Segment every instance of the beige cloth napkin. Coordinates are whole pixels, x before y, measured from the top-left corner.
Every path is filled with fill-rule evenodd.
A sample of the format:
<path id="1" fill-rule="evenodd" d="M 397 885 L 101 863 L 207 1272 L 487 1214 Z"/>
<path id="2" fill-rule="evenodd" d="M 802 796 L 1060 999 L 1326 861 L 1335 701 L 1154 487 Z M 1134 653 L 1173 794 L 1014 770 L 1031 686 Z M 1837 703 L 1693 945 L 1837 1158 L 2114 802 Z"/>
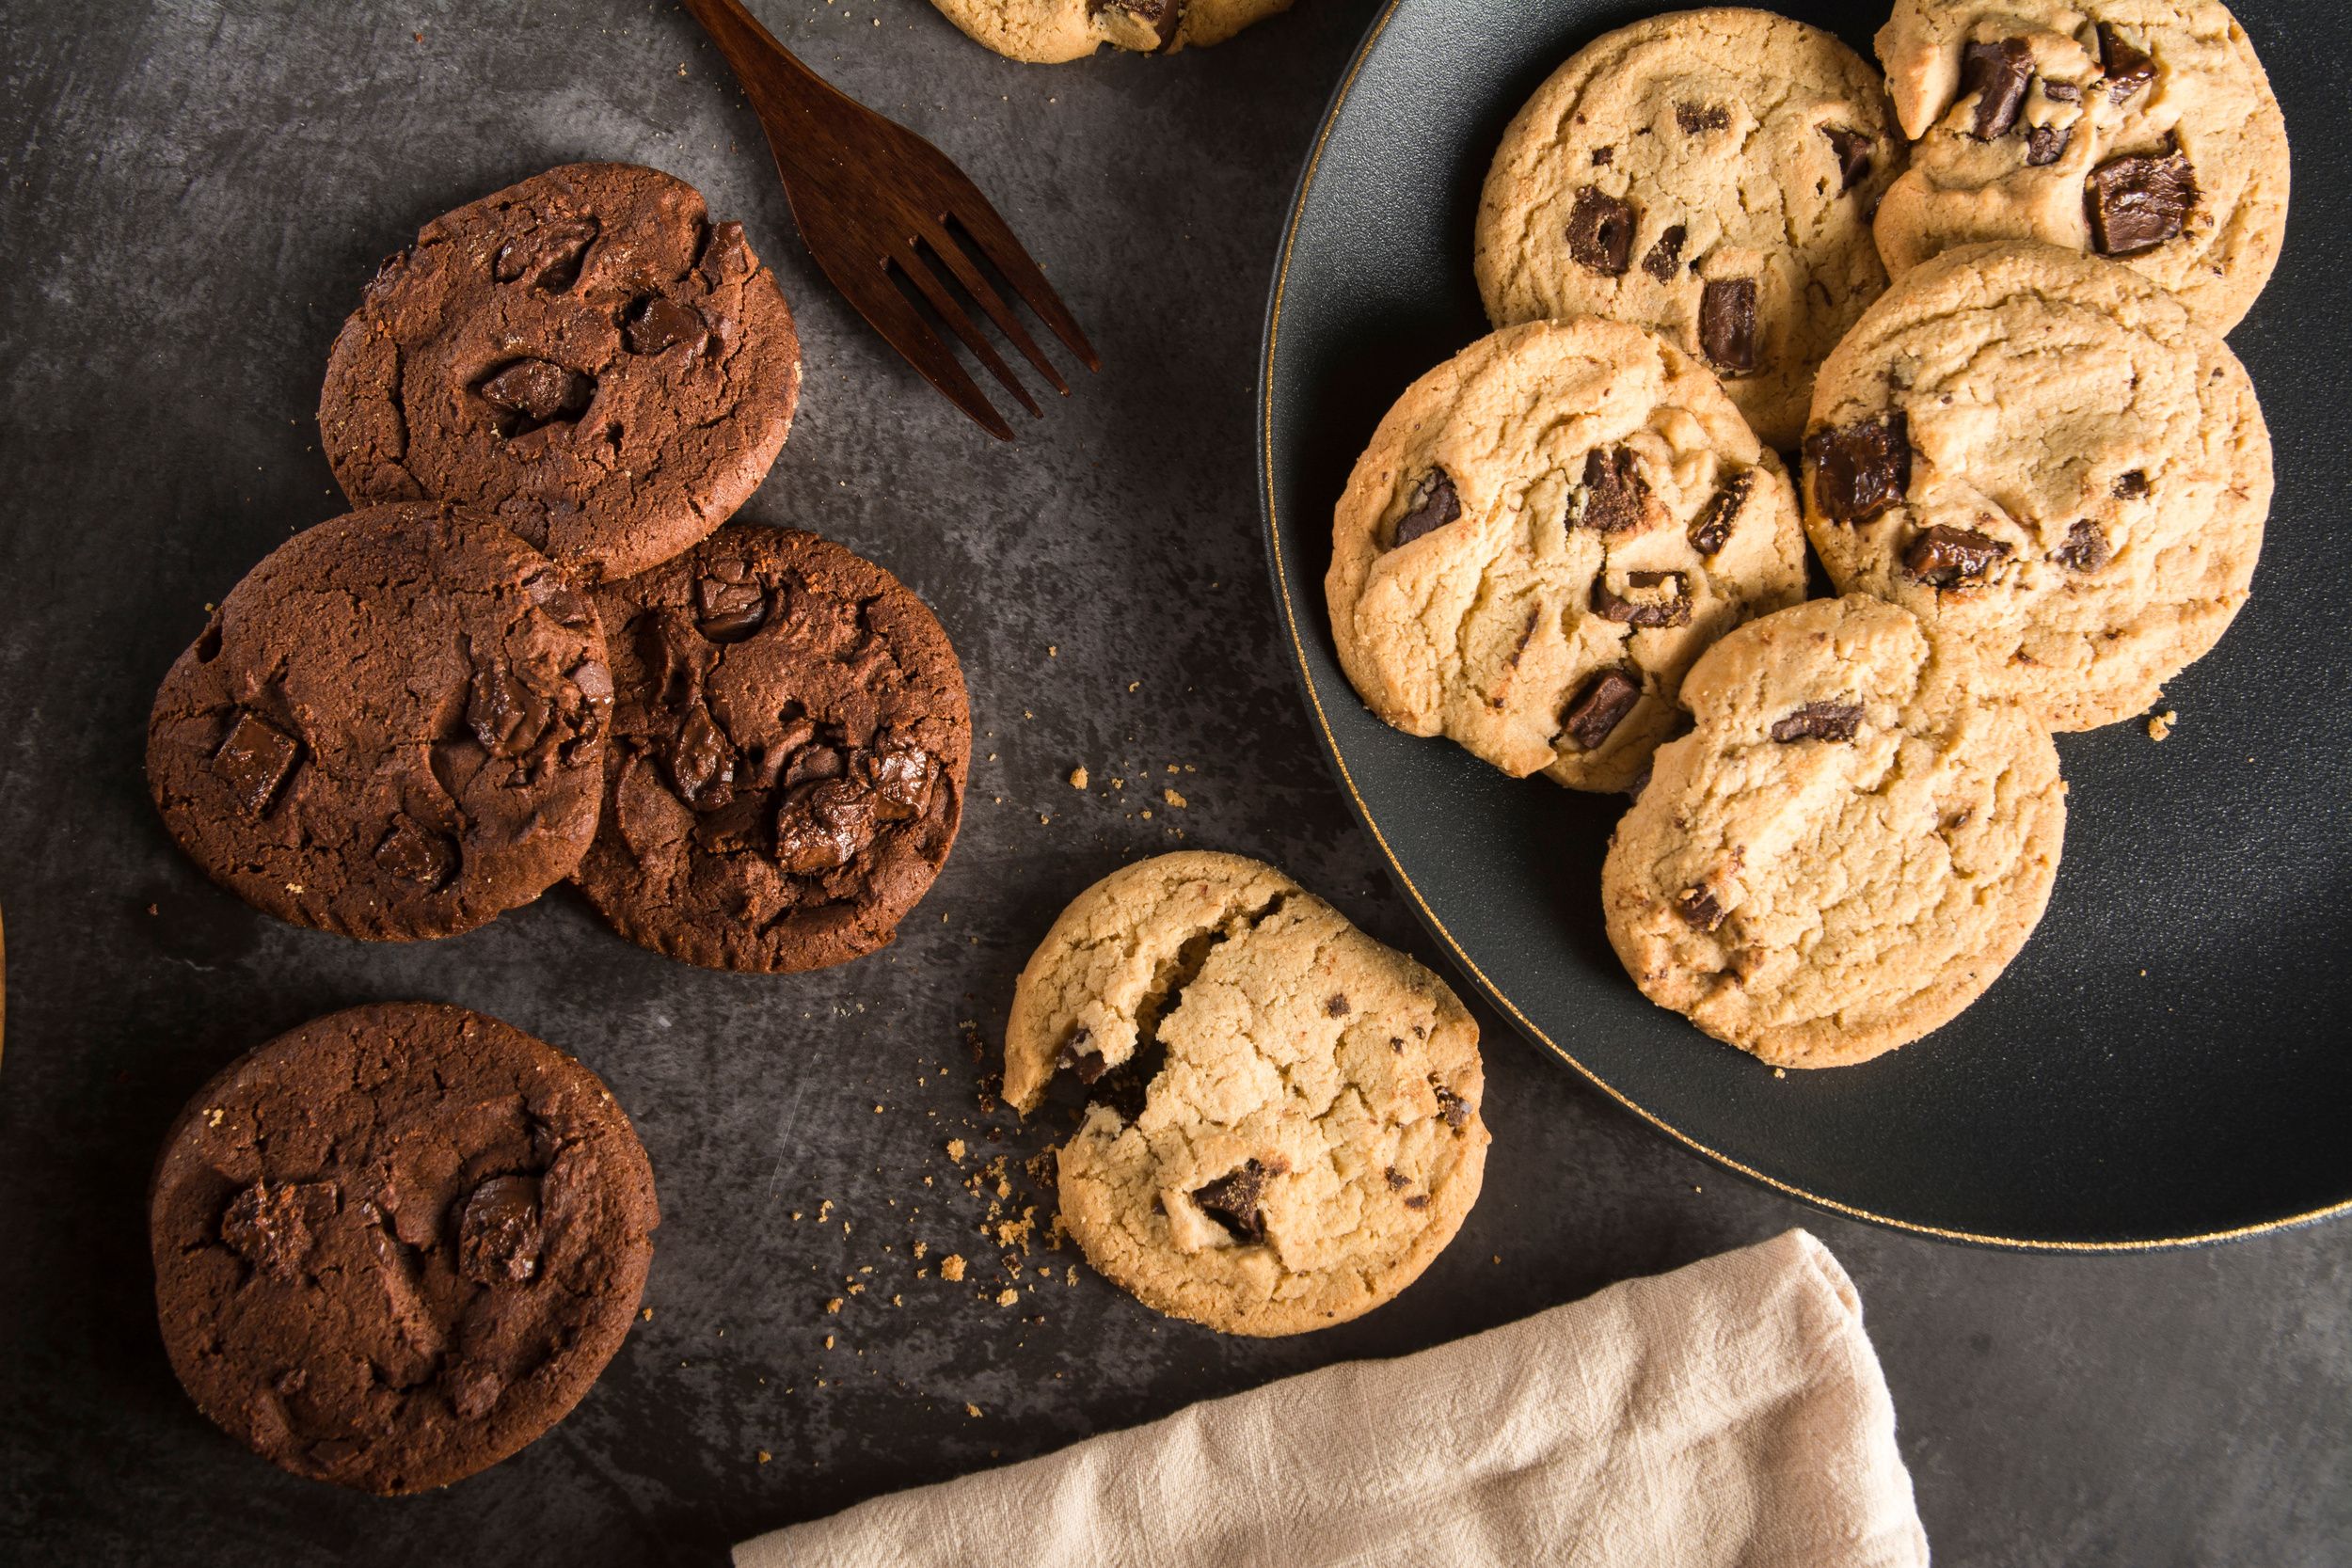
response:
<path id="1" fill-rule="evenodd" d="M 1896 1442 L 1894 1410 L 1850 1279 L 1818 1239 L 1797 1231 L 1406 1358 L 1327 1367 L 1019 1465 L 870 1501 L 826 1520 L 780 1530 L 737 1547 L 736 1568 L 1110 1564 L 1710 1564 L 1821 1568 L 1926 1564 L 1929 1551 Z"/>

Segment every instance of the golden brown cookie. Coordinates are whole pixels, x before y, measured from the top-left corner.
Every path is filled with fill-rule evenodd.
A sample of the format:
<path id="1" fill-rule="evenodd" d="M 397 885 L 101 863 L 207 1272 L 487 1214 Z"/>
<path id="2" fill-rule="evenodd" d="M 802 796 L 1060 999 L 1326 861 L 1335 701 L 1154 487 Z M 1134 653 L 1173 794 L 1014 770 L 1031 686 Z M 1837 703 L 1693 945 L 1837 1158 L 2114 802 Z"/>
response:
<path id="1" fill-rule="evenodd" d="M 1219 42 L 1256 22 L 1287 9 L 1293 0 L 932 0 L 939 10 L 968 36 L 1002 55 L 1030 63 L 1057 63 L 1087 57 L 1105 44 L 1128 51 L 1163 54 Z"/>

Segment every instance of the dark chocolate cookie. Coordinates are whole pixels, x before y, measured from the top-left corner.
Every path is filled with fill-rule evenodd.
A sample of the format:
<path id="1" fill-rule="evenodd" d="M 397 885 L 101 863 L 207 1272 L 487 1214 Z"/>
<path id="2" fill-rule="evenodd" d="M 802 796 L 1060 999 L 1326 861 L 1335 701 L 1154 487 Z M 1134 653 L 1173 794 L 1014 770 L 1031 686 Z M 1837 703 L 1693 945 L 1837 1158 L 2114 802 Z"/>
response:
<path id="1" fill-rule="evenodd" d="M 620 1345 L 641 1298 L 659 1214 L 649 1163 L 626 1117 L 597 1078 L 571 1057 L 495 1020 L 453 1006 L 408 1003 L 358 1007 L 314 1021 L 240 1057 L 189 1101 L 161 1150 L 151 1191 L 151 1243 L 161 1329 L 174 1370 L 202 1413 L 260 1455 L 296 1474 L 388 1495 L 449 1484 L 517 1451 L 571 1411 Z"/>
<path id="2" fill-rule="evenodd" d="M 603 821 L 576 880 L 620 933 L 649 948 L 707 967 L 770 973 L 821 968 L 884 946 L 945 863 L 959 825 L 971 741 L 961 671 L 943 628 L 918 598 L 882 569 L 811 534 L 736 523 L 660 569 L 596 590 L 597 608 L 612 632 L 616 696 Z"/>
<path id="3" fill-rule="evenodd" d="M 355 506 L 432 498 L 479 505 L 589 581 L 631 575 L 676 555 L 720 525 L 760 483 L 787 436 L 801 383 L 799 344 L 789 309 L 736 223 L 712 225 L 694 188 L 649 167 L 586 163 L 556 168 L 444 215 L 421 230 L 415 248 L 387 260 L 334 344 L 319 413 L 325 452 Z"/>
<path id="4" fill-rule="evenodd" d="M 151 713 L 146 762 L 151 794 L 177 841 L 216 880 L 259 909 L 294 923 L 366 938 L 407 940 L 457 934 L 533 898 L 577 866 L 596 828 L 602 738 L 612 703 L 604 636 L 592 601 L 561 568 L 481 513 L 443 505 L 371 508 L 312 528 L 275 550 L 229 594 L 204 631 L 167 674 Z"/>

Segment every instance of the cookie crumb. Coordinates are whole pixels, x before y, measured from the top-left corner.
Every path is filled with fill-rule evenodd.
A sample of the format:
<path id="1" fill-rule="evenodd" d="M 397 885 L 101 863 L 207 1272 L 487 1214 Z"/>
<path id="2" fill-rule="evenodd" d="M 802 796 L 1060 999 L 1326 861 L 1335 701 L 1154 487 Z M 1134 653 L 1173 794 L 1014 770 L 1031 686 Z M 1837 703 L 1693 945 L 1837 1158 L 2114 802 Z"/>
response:
<path id="1" fill-rule="evenodd" d="M 1012 1289 L 1007 1289 L 997 1296 L 996 1303 L 1000 1307 L 1012 1306 L 1018 1301 L 1018 1291 Z"/>
<path id="2" fill-rule="evenodd" d="M 1049 657 L 1057 657 L 1057 646 L 1049 644 L 1048 651 Z"/>
<path id="3" fill-rule="evenodd" d="M 1163 789 L 1163 798 L 1168 805 L 1180 809 L 1187 807 L 1187 800 L 1172 787 Z"/>
<path id="4" fill-rule="evenodd" d="M 1087 789 L 1089 784 L 1089 772 L 1084 766 L 1078 766 L 1070 773 L 1068 781 L 1072 787 L 1082 790 Z"/>
<path id="5" fill-rule="evenodd" d="M 918 1240 L 912 1244 L 913 1256 L 919 1260 L 926 1256 L 928 1243 Z"/>
<path id="6" fill-rule="evenodd" d="M 979 1418 L 982 1413 L 979 1407 L 976 1403 L 967 1402 L 965 1408 L 969 1417 L 976 1418 Z"/>
<path id="7" fill-rule="evenodd" d="M 963 1277 L 965 1265 L 961 1256 L 951 1254 L 941 1261 L 940 1266 L 941 1278 L 953 1282 L 961 1281 Z"/>
<path id="8" fill-rule="evenodd" d="M 961 1162 L 967 1154 L 967 1146 L 962 1139 L 951 1139 L 946 1146 L 946 1152 L 952 1161 Z"/>
<path id="9" fill-rule="evenodd" d="M 771 1462 L 772 1457 L 769 1450 L 756 1450 L 756 1463 L 764 1465 Z"/>
<path id="10" fill-rule="evenodd" d="M 654 1309 L 648 1306 L 641 1309 L 641 1317 L 643 1321 L 650 1322 L 654 1315 Z"/>
<path id="11" fill-rule="evenodd" d="M 825 1337 L 824 1343 L 824 1347 L 829 1350 L 834 1348 L 835 1342 L 835 1336 L 829 1334 Z"/>
<path id="12" fill-rule="evenodd" d="M 2167 738 L 2177 721 L 2177 712 L 2168 709 L 2149 717 L 2146 726 L 2147 732 L 2151 740 L 2160 742 Z"/>
<path id="13" fill-rule="evenodd" d="M 1139 682 L 1132 682 L 1127 689 L 1130 693 L 1136 691 L 1139 688 Z"/>
<path id="14" fill-rule="evenodd" d="M 826 1307 L 826 1311 L 830 1314 L 837 1314 L 844 1305 L 843 1298 L 836 1297 L 829 1300 Z"/>

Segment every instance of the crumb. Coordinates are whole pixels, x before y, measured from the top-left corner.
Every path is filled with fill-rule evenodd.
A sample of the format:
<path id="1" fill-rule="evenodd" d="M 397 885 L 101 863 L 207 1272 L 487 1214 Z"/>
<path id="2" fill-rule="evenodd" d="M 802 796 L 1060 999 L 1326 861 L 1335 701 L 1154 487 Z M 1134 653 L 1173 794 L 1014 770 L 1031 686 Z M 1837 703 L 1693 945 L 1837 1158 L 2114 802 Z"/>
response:
<path id="1" fill-rule="evenodd" d="M 1079 766 L 1071 772 L 1068 781 L 1072 787 L 1082 790 L 1089 788 L 1089 777 L 1085 767 Z"/>
<path id="2" fill-rule="evenodd" d="M 913 1256 L 919 1260 L 926 1256 L 927 1245 L 925 1242 L 918 1240 L 913 1243 L 912 1248 Z"/>
<path id="3" fill-rule="evenodd" d="M 883 1114 L 884 1107 L 880 1104 L 876 1104 L 873 1108 L 874 1114 Z"/>
<path id="4" fill-rule="evenodd" d="M 1048 652 L 1050 657 L 1057 657 L 1057 645 L 1049 645 Z"/>
<path id="5" fill-rule="evenodd" d="M 1140 816 L 1146 819 L 1150 819 L 1153 814 L 1148 807 L 1141 811 Z"/>
<path id="6" fill-rule="evenodd" d="M 2151 740 L 2159 742 L 2167 738 L 2177 720 L 2177 712 L 2168 709 L 2148 719 L 2146 728 Z"/>
<path id="7" fill-rule="evenodd" d="M 1018 1300 L 1018 1291 L 1008 1288 L 997 1296 L 996 1303 L 1000 1307 L 1015 1305 Z"/>
<path id="8" fill-rule="evenodd" d="M 960 1162 L 966 1156 L 967 1147 L 962 1139 L 952 1139 L 946 1144 L 946 1148 L 948 1155 L 953 1161 Z"/>
<path id="9" fill-rule="evenodd" d="M 1078 1272 L 1073 1264 L 1067 1269 L 1066 1285 L 1074 1287 L 1078 1281 Z"/>
<path id="10" fill-rule="evenodd" d="M 1139 688 L 1139 682 L 1132 682 L 1127 689 L 1130 693 L 1136 691 Z"/>
<path id="11" fill-rule="evenodd" d="M 763 1465 L 771 1462 L 772 1457 L 769 1450 L 756 1450 L 756 1462 Z"/>
<path id="12" fill-rule="evenodd" d="M 650 1322 L 654 1315 L 654 1309 L 650 1307 L 646 1307 L 641 1309 L 641 1317 L 643 1321 Z"/>
<path id="13" fill-rule="evenodd" d="M 941 1261 L 940 1273 L 943 1279 L 952 1282 L 961 1281 L 964 1274 L 964 1260 L 961 1255 L 951 1254 Z"/>
<path id="14" fill-rule="evenodd" d="M 976 1403 L 967 1402 L 965 1408 L 969 1417 L 976 1418 L 979 1418 L 982 1413 L 979 1407 Z"/>
<path id="15" fill-rule="evenodd" d="M 901 1307 L 903 1303 L 902 1295 L 895 1294 L 892 1298 L 892 1305 L 895 1307 Z"/>
<path id="16" fill-rule="evenodd" d="M 835 1342 L 835 1336 L 829 1334 L 825 1337 L 824 1343 L 824 1347 L 829 1350 L 834 1348 Z"/>
<path id="17" fill-rule="evenodd" d="M 829 1300 L 826 1307 L 826 1311 L 830 1314 L 837 1314 L 844 1305 L 843 1298 L 836 1297 Z"/>
<path id="18" fill-rule="evenodd" d="M 818 1220 L 820 1224 L 825 1222 L 833 1206 L 830 1200 L 824 1200 L 820 1203 L 820 1207 L 818 1216 Z"/>
<path id="19" fill-rule="evenodd" d="M 1785 1068 L 1774 1068 L 1774 1077 L 1778 1079 L 1785 1079 L 1787 1075 Z"/>
<path id="20" fill-rule="evenodd" d="M 790 1216 L 793 1221 L 800 1221 L 803 1217 L 802 1212 L 794 1211 Z"/>
<path id="21" fill-rule="evenodd" d="M 1044 814 L 1041 814 L 1039 818 L 1041 825 L 1045 825 L 1050 823 L 1050 816 Z"/>
<path id="22" fill-rule="evenodd" d="M 1124 780 L 1115 778 L 1112 782 L 1111 787 L 1115 790 L 1123 788 Z"/>
<path id="23" fill-rule="evenodd" d="M 1173 788 L 1163 788 L 1163 798 L 1168 805 L 1181 809 L 1187 806 L 1187 800 Z"/>

